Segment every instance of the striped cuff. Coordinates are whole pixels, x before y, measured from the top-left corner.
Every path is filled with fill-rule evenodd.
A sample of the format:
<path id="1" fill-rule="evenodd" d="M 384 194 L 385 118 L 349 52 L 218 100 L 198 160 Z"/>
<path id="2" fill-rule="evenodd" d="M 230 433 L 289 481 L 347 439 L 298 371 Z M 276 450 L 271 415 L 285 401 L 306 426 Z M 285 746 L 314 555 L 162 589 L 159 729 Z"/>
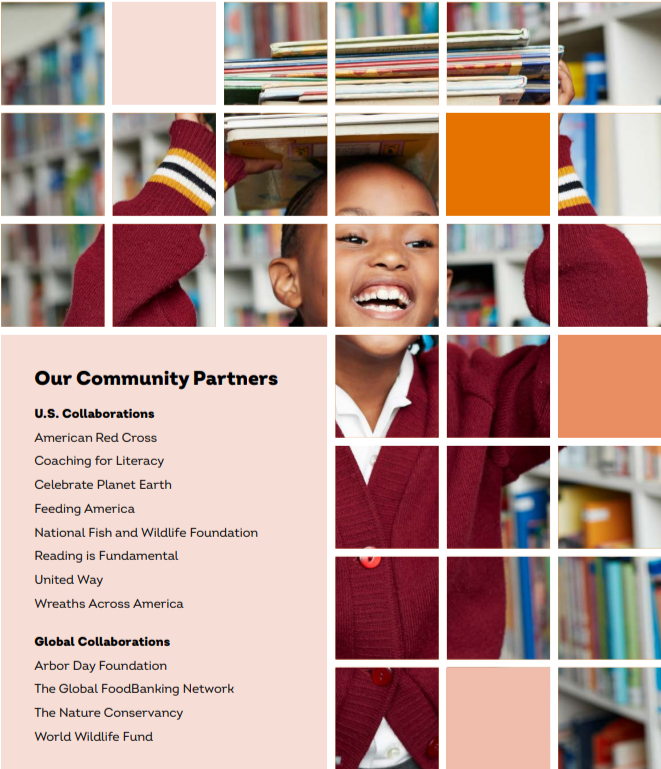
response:
<path id="1" fill-rule="evenodd" d="M 560 211 L 581 206 L 591 206 L 591 202 L 572 164 L 570 152 L 571 141 L 568 137 L 561 135 L 559 138 L 559 169 L 558 173 L 559 199 L 558 207 Z"/>
<path id="2" fill-rule="evenodd" d="M 216 172 L 200 158 L 190 151 L 178 148 L 171 148 L 149 181 L 150 182 L 163 184 L 177 191 L 198 207 L 208 214 L 215 205 Z"/>

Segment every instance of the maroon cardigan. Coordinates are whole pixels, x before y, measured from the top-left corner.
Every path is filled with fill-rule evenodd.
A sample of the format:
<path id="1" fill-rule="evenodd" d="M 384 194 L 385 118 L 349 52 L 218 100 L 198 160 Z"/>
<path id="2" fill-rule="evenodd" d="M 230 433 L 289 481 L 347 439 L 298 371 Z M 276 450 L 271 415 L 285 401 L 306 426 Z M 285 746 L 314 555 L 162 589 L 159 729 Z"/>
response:
<path id="1" fill-rule="evenodd" d="M 430 557 L 384 557 L 369 563 L 369 558 L 337 557 L 336 562 L 336 659 L 438 659 L 439 583 L 439 559 Z"/>
<path id="2" fill-rule="evenodd" d="M 113 325 L 143 327 L 196 326 L 196 314 L 192 302 L 178 282 L 204 258 L 204 248 L 199 236 L 201 224 L 116 224 L 113 228 Z M 63 326 L 104 326 L 104 230 L 103 226 L 95 241 L 80 257 L 75 267 L 71 303 Z M 116 204 L 113 215 L 138 216 L 204 216 L 207 212 L 194 202 L 195 198 L 187 187 L 164 176 L 157 171 L 134 199 Z M 170 152 L 175 152 L 193 166 L 204 168 L 207 175 L 215 174 L 215 134 L 191 120 L 175 120 L 170 129 L 171 139 Z M 166 158 L 160 168 L 168 169 L 169 164 Z"/>
<path id="3" fill-rule="evenodd" d="M 336 673 L 336 755 L 339 769 L 357 769 L 368 749 L 381 721 L 384 716 L 403 744 L 421 769 L 437 769 L 439 752 L 438 702 L 439 698 L 439 672 L 437 668 L 404 668 L 373 670 L 337 668 Z"/>
<path id="4" fill-rule="evenodd" d="M 336 447 L 336 548 L 437 548 L 439 544 L 439 453 L 437 447 L 397 447 L 387 446 L 381 448 L 367 485 L 364 480 L 350 447 Z"/>

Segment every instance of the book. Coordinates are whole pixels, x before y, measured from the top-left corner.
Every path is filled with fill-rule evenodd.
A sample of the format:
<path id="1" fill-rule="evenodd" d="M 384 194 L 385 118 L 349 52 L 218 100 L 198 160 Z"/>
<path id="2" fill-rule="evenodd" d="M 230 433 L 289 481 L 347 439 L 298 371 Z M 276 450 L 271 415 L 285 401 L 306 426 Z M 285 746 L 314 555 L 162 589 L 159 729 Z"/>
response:
<path id="1" fill-rule="evenodd" d="M 507 600 L 506 632 L 501 659 L 549 659 L 549 558 L 536 557 L 517 557 L 505 559 L 505 569 Z"/>
<path id="2" fill-rule="evenodd" d="M 612 547 L 633 547 L 633 531 L 631 501 L 630 497 L 626 496 L 619 499 L 605 499 L 598 501 L 585 501 L 582 512 L 583 539 L 585 548 Z"/>
<path id="3" fill-rule="evenodd" d="M 447 96 L 446 102 L 448 106 L 500 106 L 503 102 L 503 97 L 499 94 L 483 94 L 479 95 L 455 95 Z"/>
<path id="4" fill-rule="evenodd" d="M 483 77 L 473 77 L 469 79 L 461 77 L 447 77 L 447 96 L 464 96 L 468 97 L 488 95 L 495 92 L 501 97 L 501 104 L 518 104 L 524 94 L 527 81 L 525 76 L 487 76 Z"/>
<path id="5" fill-rule="evenodd" d="M 595 513 L 586 520 L 585 511 L 588 505 L 597 503 L 620 502 L 624 503 L 628 500 L 630 521 L 630 498 L 625 494 L 615 491 L 588 486 L 569 485 L 561 482 L 559 486 L 558 511 L 558 534 L 560 547 L 597 547 L 602 530 L 599 525 L 605 514 L 608 524 L 609 507 L 604 514 Z M 590 530 L 590 545 L 586 544 L 587 530 Z M 604 542 L 610 541 L 604 538 Z"/>
<path id="6" fill-rule="evenodd" d="M 319 115 L 305 114 L 281 127 L 276 124 L 283 119 L 280 115 L 262 116 L 246 128 L 235 128 L 232 116 L 225 119 L 226 145 L 229 154 L 245 157 L 277 159 L 283 161 L 283 169 L 245 178 L 236 188 L 237 203 L 241 210 L 258 210 L 284 207 L 296 191 L 324 172 L 326 164 L 327 130 L 325 123 L 319 124 Z M 424 181 L 434 194 L 438 195 L 438 114 L 417 113 L 408 115 L 392 114 L 362 115 L 350 114 L 336 115 L 336 155 L 340 164 L 342 158 L 373 157 L 389 157 L 394 164 L 404 167 Z"/>
<path id="7" fill-rule="evenodd" d="M 643 739 L 637 739 L 620 742 L 614 745 L 612 749 L 613 769 L 647 769 L 647 756 L 645 743 Z"/>
<path id="8" fill-rule="evenodd" d="M 530 41 L 530 34 L 528 28 L 503 30 L 499 29 L 486 29 L 470 31 L 452 32 L 447 32 L 447 44 L 448 50 L 467 50 L 509 47 L 521 47 L 528 46 Z"/>
<path id="9" fill-rule="evenodd" d="M 548 546 L 548 522 L 549 492 L 548 487 L 521 492 L 514 494 L 514 506 L 516 529 L 516 548 L 543 548 Z"/>

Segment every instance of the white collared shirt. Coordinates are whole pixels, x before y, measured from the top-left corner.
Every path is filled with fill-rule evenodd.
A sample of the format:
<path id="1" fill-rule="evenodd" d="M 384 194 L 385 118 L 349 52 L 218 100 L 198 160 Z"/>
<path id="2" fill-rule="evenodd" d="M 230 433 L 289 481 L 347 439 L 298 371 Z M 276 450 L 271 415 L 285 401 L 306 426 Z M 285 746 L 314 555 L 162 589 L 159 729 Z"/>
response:
<path id="1" fill-rule="evenodd" d="M 381 438 L 386 436 L 400 408 L 408 407 L 412 402 L 407 398 L 414 372 L 414 363 L 412 353 L 407 350 L 402 361 L 398 376 L 388 394 L 374 431 L 372 431 L 364 415 L 353 399 L 343 389 L 336 385 L 336 421 L 345 437 L 350 438 Z M 367 753 L 359 765 L 359 769 L 389 769 L 405 762 L 411 757 L 384 717 Z M 352 445 L 351 449 L 366 484 L 368 484 L 381 447 L 377 446 Z"/>
<path id="2" fill-rule="evenodd" d="M 408 394 L 414 372 L 413 354 L 407 349 L 403 358 L 398 376 L 389 392 L 374 430 L 370 426 L 361 410 L 348 393 L 336 384 L 336 421 L 345 437 L 350 438 L 381 438 L 386 436 L 399 410 L 411 404 Z M 380 446 L 357 446 L 352 445 L 351 450 L 367 485 L 380 449 Z"/>
<path id="3" fill-rule="evenodd" d="M 384 717 L 367 753 L 359 765 L 359 769 L 389 769 L 405 762 L 412 758 Z"/>

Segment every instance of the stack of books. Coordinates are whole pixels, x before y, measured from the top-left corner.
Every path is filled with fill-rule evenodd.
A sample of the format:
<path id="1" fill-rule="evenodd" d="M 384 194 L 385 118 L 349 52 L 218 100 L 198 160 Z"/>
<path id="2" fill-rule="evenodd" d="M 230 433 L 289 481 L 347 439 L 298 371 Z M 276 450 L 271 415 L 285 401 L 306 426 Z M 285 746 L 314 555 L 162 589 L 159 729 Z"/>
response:
<path id="1" fill-rule="evenodd" d="M 438 103 L 439 44 L 438 32 L 420 34 L 342 39 L 336 41 L 336 102 L 385 105 L 392 104 L 421 105 Z M 322 104 L 327 102 L 328 90 L 327 40 L 305 40 L 274 43 L 270 46 L 271 58 L 237 59 L 225 61 L 225 104 Z"/>
<path id="2" fill-rule="evenodd" d="M 471 32 L 450 32 L 447 36 L 447 104 L 460 106 L 481 105 L 546 104 L 550 98 L 550 46 L 531 46 L 528 28 L 506 30 L 483 30 Z M 563 54 L 564 48 L 560 45 L 559 56 Z"/>

